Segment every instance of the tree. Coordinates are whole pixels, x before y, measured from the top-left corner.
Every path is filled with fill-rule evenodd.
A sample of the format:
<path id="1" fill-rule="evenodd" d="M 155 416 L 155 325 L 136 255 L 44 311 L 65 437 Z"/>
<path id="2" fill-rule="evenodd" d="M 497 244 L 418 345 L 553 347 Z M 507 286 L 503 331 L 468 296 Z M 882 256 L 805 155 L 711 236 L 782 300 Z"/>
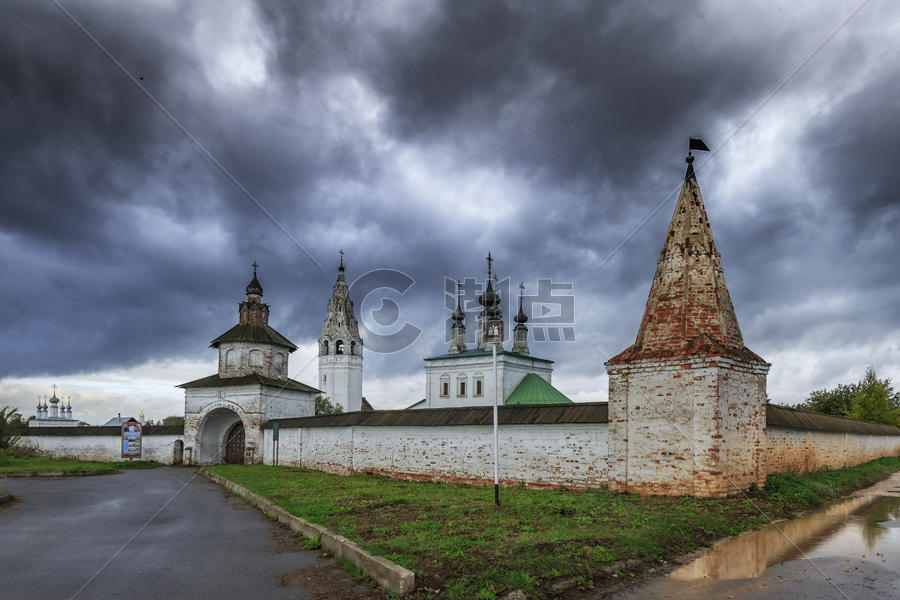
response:
<path id="1" fill-rule="evenodd" d="M 19 441 L 18 431 L 22 423 L 19 412 L 16 408 L 5 406 L 0 411 L 0 449 L 6 449 L 16 445 Z"/>
<path id="2" fill-rule="evenodd" d="M 840 384 L 831 390 L 825 389 L 812 391 L 805 401 L 798 406 L 798 408 L 837 416 L 845 416 L 850 410 L 853 397 L 856 395 L 858 384 Z"/>
<path id="3" fill-rule="evenodd" d="M 174 416 L 168 416 L 163 419 L 161 424 L 165 426 L 183 426 L 185 421 L 183 416 Z"/>
<path id="4" fill-rule="evenodd" d="M 873 368 L 869 366 L 864 377 L 856 387 L 856 392 L 852 398 L 850 408 L 846 413 L 847 417 L 858 420 L 890 424 L 895 425 L 900 425 L 900 412 L 892 406 L 893 391 L 890 379 L 879 380 Z"/>
<path id="5" fill-rule="evenodd" d="M 343 413 L 343 407 L 339 404 L 333 404 L 328 398 L 318 395 L 315 399 L 315 415 L 329 415 Z"/>

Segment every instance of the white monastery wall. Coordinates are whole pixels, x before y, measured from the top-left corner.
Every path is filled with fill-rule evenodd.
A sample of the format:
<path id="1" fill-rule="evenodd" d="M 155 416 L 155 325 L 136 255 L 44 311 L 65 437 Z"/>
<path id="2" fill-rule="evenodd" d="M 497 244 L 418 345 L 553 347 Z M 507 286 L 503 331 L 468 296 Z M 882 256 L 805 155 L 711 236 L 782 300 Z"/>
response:
<path id="1" fill-rule="evenodd" d="M 357 472 L 381 474 L 410 479 L 488 483 L 493 481 L 493 427 L 481 425 L 453 426 L 372 426 L 279 428 L 279 464 L 297 466 L 342 474 Z M 608 432 L 607 423 L 566 424 L 502 425 L 500 429 L 500 479 L 507 484 L 524 483 L 537 486 L 597 487 L 606 483 Z M 267 427 L 264 431 L 264 463 L 273 464 L 274 455 L 272 429 Z"/>
<path id="2" fill-rule="evenodd" d="M 769 426 L 767 433 L 767 469 L 769 473 L 786 472 L 804 473 L 826 469 L 833 469 L 851 466 L 886 456 L 900 456 L 900 435 L 876 435 L 841 432 L 802 430 Z"/>
<path id="3" fill-rule="evenodd" d="M 112 462 L 125 460 L 121 457 L 122 444 L 120 435 L 22 435 L 20 445 L 36 449 L 43 454 L 56 457 L 73 457 L 84 460 L 108 461 Z M 142 460 L 154 461 L 166 464 L 173 464 L 175 456 L 175 441 L 184 439 L 182 435 L 142 435 Z"/>

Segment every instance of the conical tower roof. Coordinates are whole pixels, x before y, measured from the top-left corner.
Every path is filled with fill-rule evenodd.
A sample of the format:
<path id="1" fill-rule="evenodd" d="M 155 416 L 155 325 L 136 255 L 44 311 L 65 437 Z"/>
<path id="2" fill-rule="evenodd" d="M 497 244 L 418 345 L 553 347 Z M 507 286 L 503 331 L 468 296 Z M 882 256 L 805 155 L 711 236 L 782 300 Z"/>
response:
<path id="1" fill-rule="evenodd" d="M 343 251 L 341 251 L 341 258 L 336 281 L 333 287 L 333 293 L 328 303 L 326 316 L 321 337 L 346 338 L 347 343 L 352 340 L 358 342 L 361 346 L 362 342 L 359 332 L 357 320 L 355 316 L 353 303 L 350 298 L 349 289 L 344 273 L 343 256 Z"/>
<path id="2" fill-rule="evenodd" d="M 726 283 L 719 253 L 716 247 L 692 163 L 694 158 L 689 155 L 686 175 L 660 255 L 642 321 L 634 345 L 610 360 L 610 364 L 625 363 L 637 360 L 690 356 L 728 356 L 737 359 L 765 364 L 764 360 L 745 347 Z"/>

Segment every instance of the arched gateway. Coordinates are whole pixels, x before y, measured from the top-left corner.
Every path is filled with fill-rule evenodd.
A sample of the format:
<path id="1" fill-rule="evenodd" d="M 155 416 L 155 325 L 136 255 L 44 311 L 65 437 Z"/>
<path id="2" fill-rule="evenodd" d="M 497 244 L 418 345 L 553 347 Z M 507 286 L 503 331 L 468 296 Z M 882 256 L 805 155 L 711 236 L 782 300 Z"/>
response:
<path id="1" fill-rule="evenodd" d="M 263 291 L 257 277 L 255 264 L 253 277 L 246 290 L 248 301 L 240 303 L 238 324 L 214 340 L 210 346 L 219 350 L 219 373 L 178 386 L 185 389 L 185 436 L 184 447 L 186 460 L 194 464 L 253 463 L 262 461 L 263 424 L 271 419 L 314 415 L 314 398 L 320 391 L 302 383 L 288 378 L 288 355 L 298 348 L 268 324 L 269 306 L 260 302 Z"/>

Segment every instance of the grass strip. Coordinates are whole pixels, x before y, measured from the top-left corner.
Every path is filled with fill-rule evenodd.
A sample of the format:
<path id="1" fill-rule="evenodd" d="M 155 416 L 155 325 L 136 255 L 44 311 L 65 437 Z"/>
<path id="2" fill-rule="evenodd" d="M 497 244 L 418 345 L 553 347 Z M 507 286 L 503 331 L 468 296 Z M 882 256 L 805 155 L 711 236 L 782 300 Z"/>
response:
<path id="1" fill-rule="evenodd" d="M 116 472 L 120 469 L 145 468 L 161 467 L 161 463 L 150 461 L 123 461 L 109 462 L 80 460 L 75 458 L 56 458 L 37 454 L 26 450 L 5 449 L 0 451 L 0 473 L 14 473 L 18 474 L 42 472 L 77 472 L 81 474 L 106 474 Z"/>
<path id="2" fill-rule="evenodd" d="M 547 595 L 554 580 L 575 577 L 580 587 L 588 589 L 607 574 L 611 565 L 629 561 L 629 568 L 613 576 L 644 570 L 727 537 L 768 524 L 766 515 L 780 519 L 823 504 L 882 479 L 900 469 L 900 457 L 889 457 L 853 467 L 804 475 L 780 474 L 769 476 L 766 488 L 727 498 L 657 497 L 615 493 L 604 489 L 587 490 L 502 488 L 500 508 L 494 506 L 491 488 L 463 484 L 412 482 L 360 474 L 341 476 L 305 469 L 259 465 L 218 465 L 209 469 L 277 503 L 291 513 L 327 527 L 416 573 L 417 588 L 412 598 L 494 598 L 511 589 L 523 589 L 531 598 Z"/>

